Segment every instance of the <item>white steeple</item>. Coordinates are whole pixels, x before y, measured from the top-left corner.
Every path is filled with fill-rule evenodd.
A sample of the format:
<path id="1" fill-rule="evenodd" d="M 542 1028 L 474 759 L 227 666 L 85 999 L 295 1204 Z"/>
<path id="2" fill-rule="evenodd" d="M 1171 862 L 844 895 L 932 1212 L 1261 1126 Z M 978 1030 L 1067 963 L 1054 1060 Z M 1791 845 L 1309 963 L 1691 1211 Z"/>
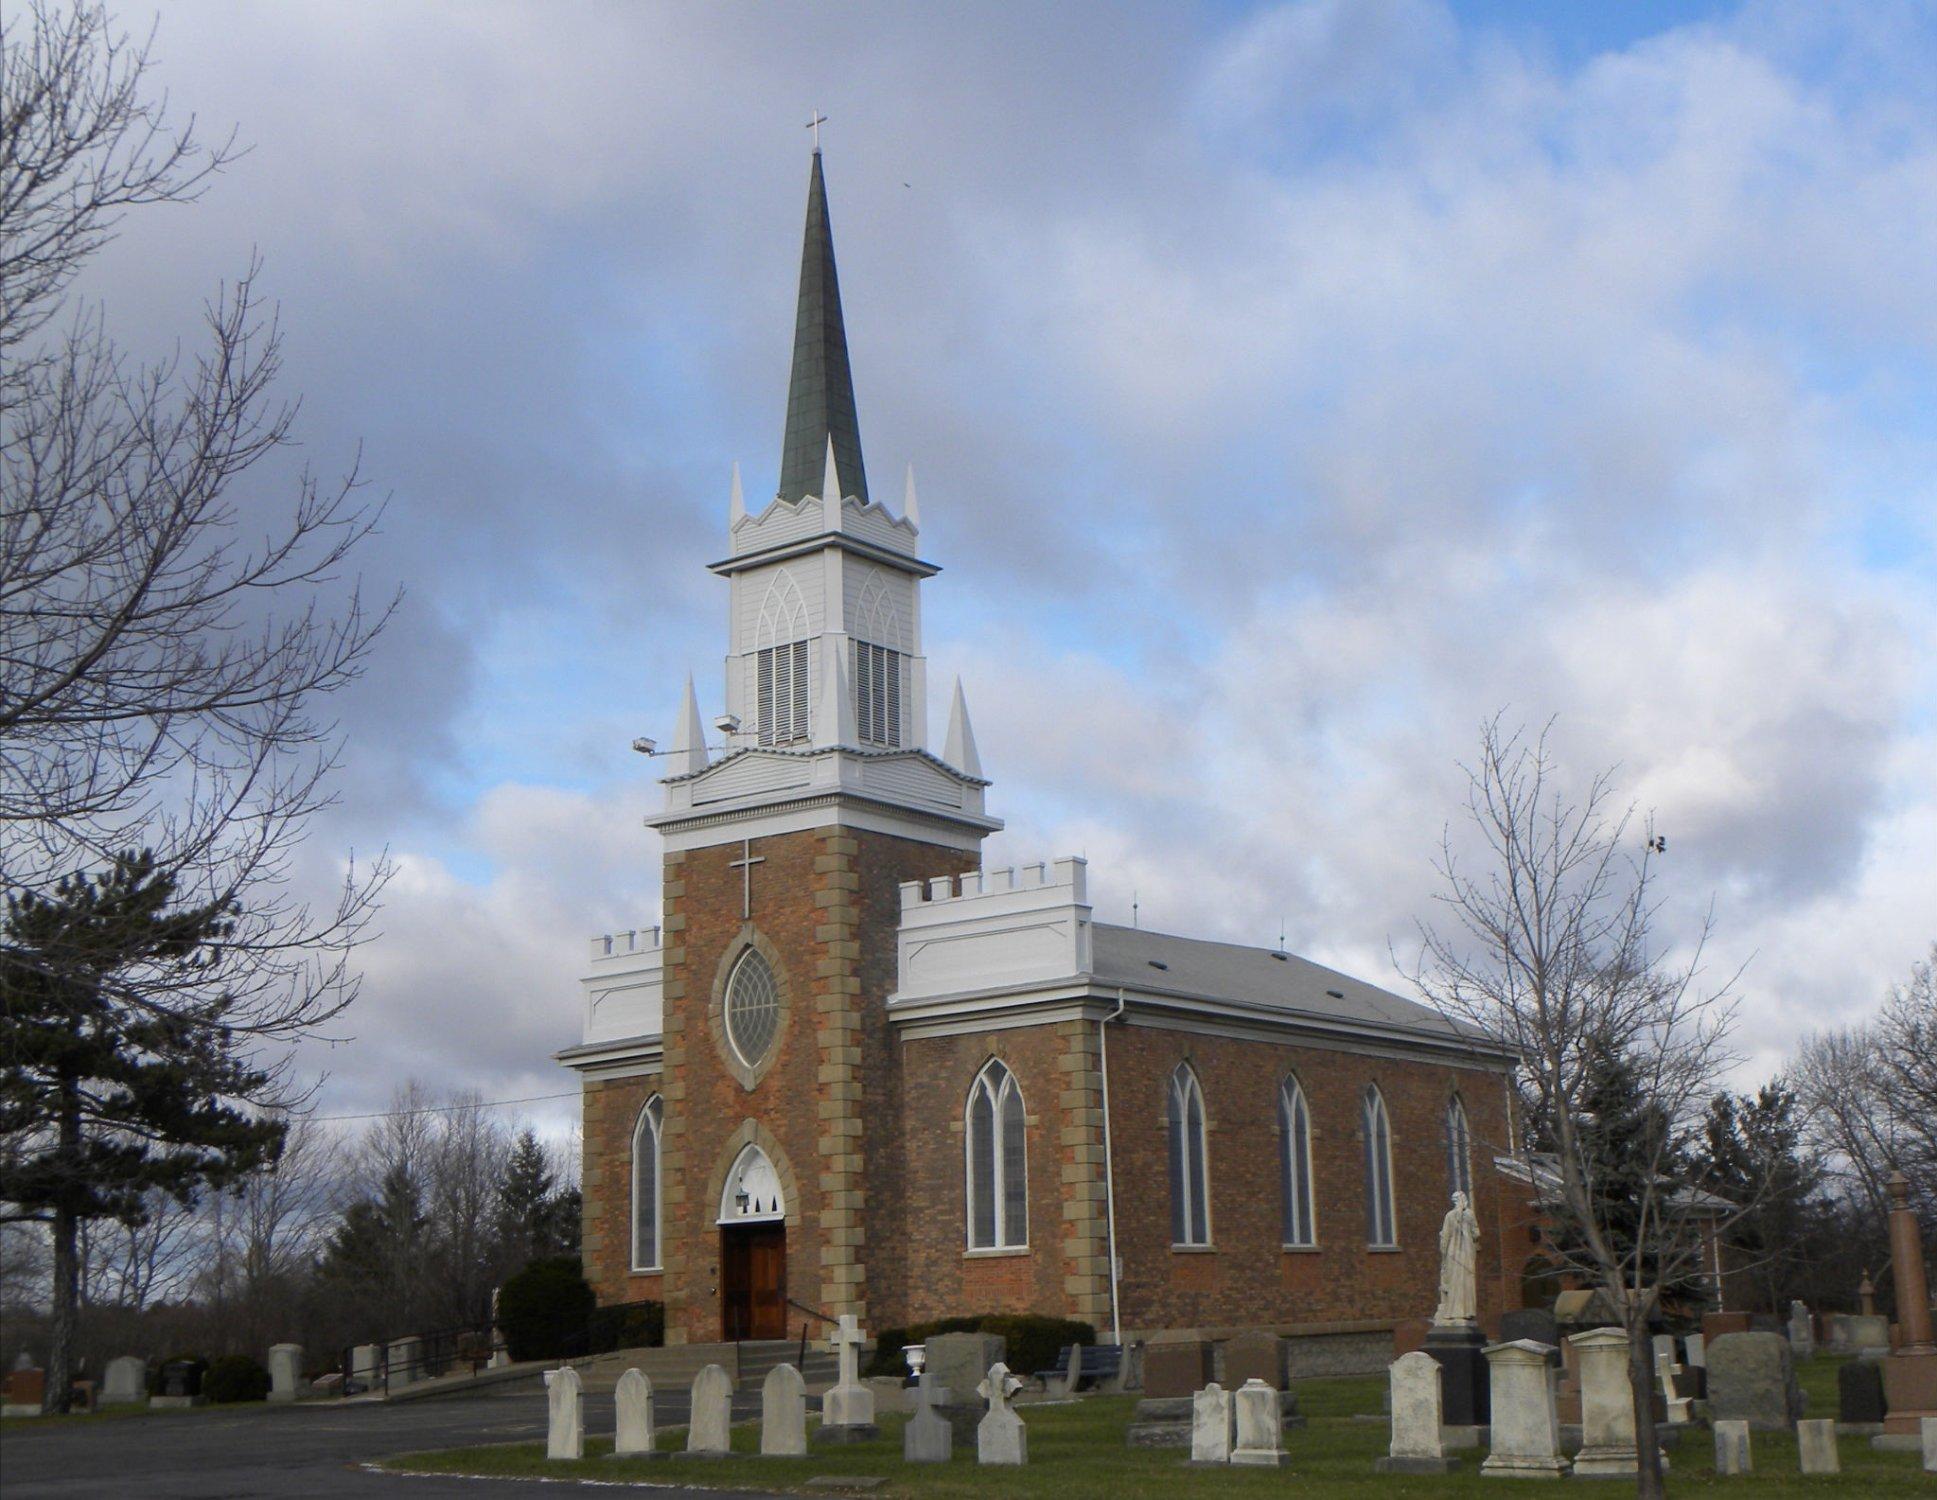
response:
<path id="1" fill-rule="evenodd" d="M 706 747 L 693 678 L 690 672 L 687 678 L 685 694 L 676 728 L 673 747 L 668 756 L 669 775 L 680 776 L 704 770 L 709 763 L 709 753 Z"/>
<path id="2" fill-rule="evenodd" d="M 903 519 L 918 531 L 920 526 L 920 515 L 912 463 L 909 463 L 906 468 Z"/>
<path id="3" fill-rule="evenodd" d="M 955 680 L 949 723 L 944 744 L 943 759 L 948 765 L 969 776 L 979 778 L 982 773 L 974 734 L 960 677 Z"/>

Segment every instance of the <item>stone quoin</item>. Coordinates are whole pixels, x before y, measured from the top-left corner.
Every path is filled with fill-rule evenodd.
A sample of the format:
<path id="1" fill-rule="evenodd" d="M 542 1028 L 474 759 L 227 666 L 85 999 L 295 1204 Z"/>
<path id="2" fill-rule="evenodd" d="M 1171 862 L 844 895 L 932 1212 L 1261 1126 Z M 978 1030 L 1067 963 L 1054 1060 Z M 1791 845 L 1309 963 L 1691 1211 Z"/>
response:
<path id="1" fill-rule="evenodd" d="M 579 1040 L 557 1055 L 583 1081 L 585 1269 L 601 1304 L 662 1300 L 669 1343 L 797 1337 L 801 1307 L 883 1329 L 961 1313 L 1030 1312 L 1089 1321 L 1105 1342 L 1170 1330 L 1366 1336 L 1432 1309 L 1440 1288 L 1440 1224 L 1457 1191 L 1473 1206 L 1472 1313 L 1489 1328 L 1518 1298 L 1526 1234 L 1507 1235 L 1509 1189 L 1492 1163 L 1510 1144 L 1506 1050 L 1408 1000 L 1286 952 L 1097 922 L 1082 858 L 984 869 L 982 842 L 999 828 L 962 685 L 932 694 L 923 642 L 922 588 L 941 570 L 922 555 L 922 509 L 910 477 L 897 507 L 867 484 L 821 157 L 812 157 L 780 478 L 768 501 L 749 504 L 736 467 L 725 507 L 726 656 L 718 716 L 704 714 L 690 677 L 670 741 L 650 748 L 663 777 L 661 909 L 635 929 L 595 938 L 582 984 Z M 955 526 L 978 524 L 965 497 Z M 947 728 L 931 740 L 931 705 Z"/>

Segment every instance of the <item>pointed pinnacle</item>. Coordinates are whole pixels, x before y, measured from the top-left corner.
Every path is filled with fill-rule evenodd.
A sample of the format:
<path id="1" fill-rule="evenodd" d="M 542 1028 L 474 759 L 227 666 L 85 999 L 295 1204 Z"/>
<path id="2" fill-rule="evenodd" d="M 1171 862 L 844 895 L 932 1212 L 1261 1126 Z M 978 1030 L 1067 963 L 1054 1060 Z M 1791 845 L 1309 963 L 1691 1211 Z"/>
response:
<path id="1" fill-rule="evenodd" d="M 979 755 L 960 677 L 955 680 L 948 728 L 944 746 L 943 760 L 949 765 L 969 776 L 980 778 L 982 774 Z"/>
<path id="2" fill-rule="evenodd" d="M 920 530 L 920 514 L 912 463 L 906 469 L 903 518 L 916 530 Z"/>
<path id="3" fill-rule="evenodd" d="M 746 514 L 739 463 L 736 459 L 732 466 L 732 474 L 729 513 L 729 527 L 733 528 L 746 518 Z"/>

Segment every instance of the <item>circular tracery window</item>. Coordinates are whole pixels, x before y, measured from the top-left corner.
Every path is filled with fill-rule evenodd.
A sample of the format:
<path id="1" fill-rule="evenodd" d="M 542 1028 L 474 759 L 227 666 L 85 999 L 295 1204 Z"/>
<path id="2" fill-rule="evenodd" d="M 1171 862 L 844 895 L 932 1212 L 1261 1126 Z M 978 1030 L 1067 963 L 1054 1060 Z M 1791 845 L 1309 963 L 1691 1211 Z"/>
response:
<path id="1" fill-rule="evenodd" d="M 726 1033 L 734 1051 L 746 1066 L 756 1069 L 765 1060 L 774 1043 L 779 1018 L 779 994 L 774 974 L 769 964 L 757 950 L 749 949 L 735 966 L 728 983 L 724 1006 Z"/>

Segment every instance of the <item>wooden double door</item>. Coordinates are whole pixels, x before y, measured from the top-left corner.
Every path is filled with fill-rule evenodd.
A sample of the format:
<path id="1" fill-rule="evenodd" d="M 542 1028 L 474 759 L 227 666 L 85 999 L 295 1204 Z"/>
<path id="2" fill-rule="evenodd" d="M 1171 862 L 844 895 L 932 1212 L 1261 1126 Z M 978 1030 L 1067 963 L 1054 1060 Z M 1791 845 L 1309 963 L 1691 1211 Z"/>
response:
<path id="1" fill-rule="evenodd" d="M 721 1230 L 721 1279 L 723 1338 L 729 1341 L 745 1339 L 779 1339 L 787 1337 L 786 1262 L 786 1236 L 783 1222 L 728 1226 Z"/>

